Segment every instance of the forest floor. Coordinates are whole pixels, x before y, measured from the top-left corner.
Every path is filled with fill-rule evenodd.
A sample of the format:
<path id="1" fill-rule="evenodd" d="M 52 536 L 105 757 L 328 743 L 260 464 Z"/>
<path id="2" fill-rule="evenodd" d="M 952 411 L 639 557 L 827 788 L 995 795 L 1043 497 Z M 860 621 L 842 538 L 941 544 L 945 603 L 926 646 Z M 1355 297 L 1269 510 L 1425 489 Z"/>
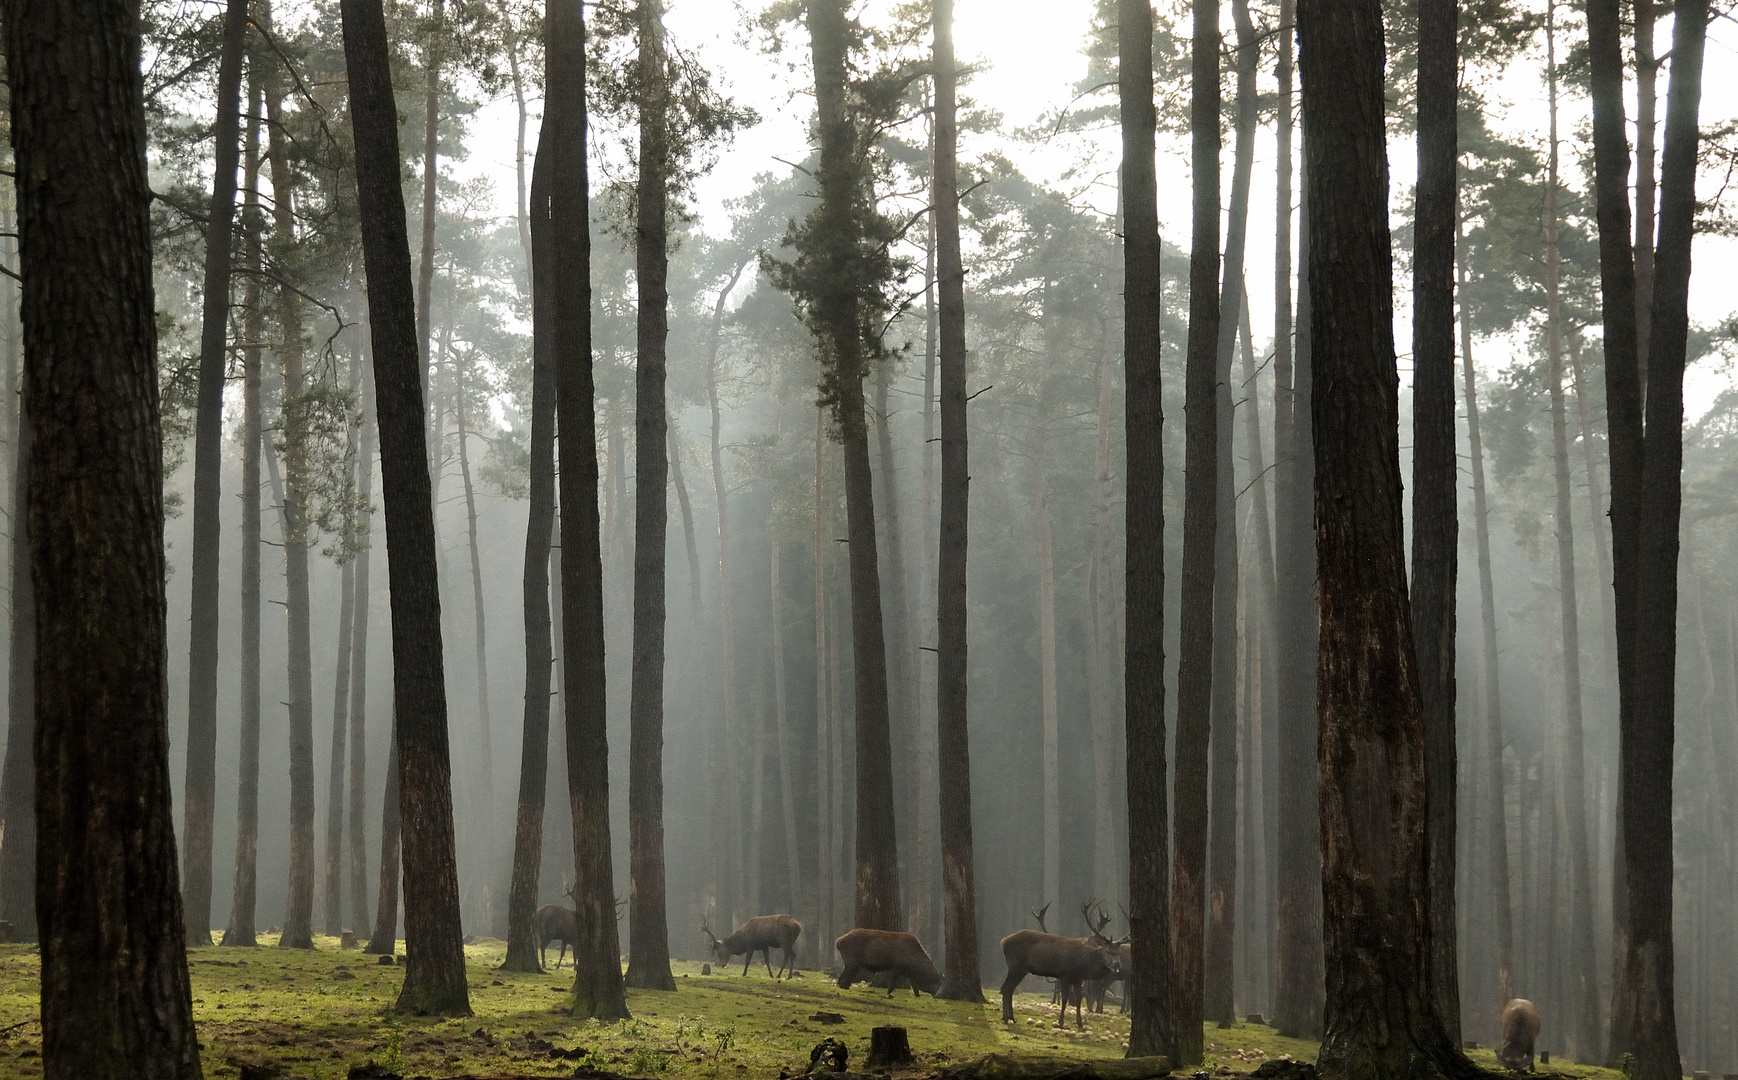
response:
<path id="1" fill-rule="evenodd" d="M 699 963 L 675 962 L 678 993 L 629 990 L 630 1021 L 606 1026 L 565 1015 L 572 975 L 499 972 L 506 945 L 489 938 L 467 947 L 473 1017 L 449 1020 L 398 1016 L 391 1011 L 404 970 L 319 937 L 315 951 L 278 950 L 271 936 L 261 935 L 262 947 L 250 951 L 213 948 L 189 952 L 194 1005 L 207 1077 L 269 1077 L 343 1080 L 352 1067 L 371 1062 L 407 1077 L 557 1077 L 588 1071 L 673 1080 L 764 1079 L 802 1073 L 816 1044 L 831 1035 L 849 1046 L 851 1067 L 861 1068 L 872 1026 L 905 1026 L 917 1061 L 910 1074 L 927 1074 L 991 1052 L 1087 1058 L 1121 1057 L 1129 1023 L 1114 1011 L 1086 1017 L 1086 1030 L 1057 1029 L 1048 994 L 1018 994 L 1015 1024 L 1001 1024 L 998 996 L 990 989 L 982 1006 L 857 987 L 843 992 L 819 972 L 775 983 L 763 970 L 702 975 Z M 41 1076 L 37 954 L 32 945 L 0 945 L 0 1079 Z M 1268 1058 L 1315 1059 L 1316 1044 L 1281 1038 L 1271 1027 L 1241 1023 L 1206 1031 L 1206 1070 L 1216 1075 L 1248 1072 Z M 1573 1077 L 1619 1080 L 1616 1072 L 1554 1063 L 1551 1070 Z M 1489 1049 L 1472 1053 L 1482 1065 L 1495 1066 Z M 813 1019 L 821 1013 L 838 1014 L 841 1023 Z"/>

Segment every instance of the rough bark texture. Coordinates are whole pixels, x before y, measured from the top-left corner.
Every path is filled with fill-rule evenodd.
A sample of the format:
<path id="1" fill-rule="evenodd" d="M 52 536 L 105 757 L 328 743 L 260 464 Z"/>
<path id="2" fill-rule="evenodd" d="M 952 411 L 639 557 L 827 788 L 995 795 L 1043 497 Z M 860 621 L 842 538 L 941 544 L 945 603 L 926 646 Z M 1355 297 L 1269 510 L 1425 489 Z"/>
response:
<path id="1" fill-rule="evenodd" d="M 1276 433 L 1275 438 L 1276 600 L 1277 775 L 1275 1027 L 1285 1036 L 1312 1039 L 1321 1033 L 1324 991 L 1316 762 L 1315 659 L 1317 648 L 1317 615 L 1313 598 L 1316 566 L 1313 521 L 1313 440 L 1309 278 L 1308 191 L 1301 192 L 1295 357 L 1292 344 L 1290 231 L 1292 139 L 1291 108 L 1291 33 L 1281 34 L 1279 54 L 1279 171 L 1276 258 Z M 1280 25 L 1290 27 L 1291 4 L 1286 0 Z"/>
<path id="2" fill-rule="evenodd" d="M 35 876 L 36 831 L 34 745 L 35 715 L 35 607 L 29 548 L 29 526 L 24 510 L 28 502 L 29 428 L 22 395 L 18 396 L 10 548 L 11 597 L 8 684 L 8 732 L 4 764 L 0 768 L 0 818 L 11 841 L 0 847 L 0 917 L 11 923 L 19 941 L 36 941 Z"/>
<path id="3" fill-rule="evenodd" d="M 1451 1042 L 1460 1042 L 1460 1009 L 1456 938 L 1455 840 L 1457 799 L 1455 637 L 1458 532 L 1456 416 L 1454 385 L 1454 265 L 1456 188 L 1457 0 L 1418 0 L 1418 182 L 1415 193 L 1415 248 L 1413 284 L 1414 397 L 1413 401 L 1412 620 L 1425 732 L 1427 862 L 1425 896 L 1430 995 Z"/>
<path id="4" fill-rule="evenodd" d="M 551 155 L 550 206 L 555 381 L 557 390 L 558 434 L 563 449 L 560 473 L 564 696 L 569 797 L 573 823 L 577 941 L 574 948 L 573 1015 L 608 1020 L 627 1018 L 611 875 L 601 549 L 597 498 L 598 471 L 591 343 L 591 300 L 586 151 L 587 136 L 585 28 L 578 0 L 555 0 L 545 17 L 548 146 L 539 151 Z"/>
<path id="5" fill-rule="evenodd" d="M 1118 0 L 1119 107 L 1123 141 L 1121 172 L 1124 209 L 1124 338 L 1127 495 L 1125 508 L 1126 602 L 1125 725 L 1129 844 L 1129 916 L 1133 970 L 1125 984 L 1132 1016 L 1127 1056 L 1140 1057 L 1171 1053 L 1174 1027 L 1171 993 L 1171 923 L 1167 892 L 1169 874 L 1164 693 L 1164 554 L 1162 404 L 1160 389 L 1160 252 L 1155 165 L 1156 121 L 1152 67 L 1152 10 L 1147 0 Z"/>
<path id="6" fill-rule="evenodd" d="M 244 289 L 243 350 L 244 371 L 242 440 L 240 590 L 240 701 L 238 763 L 237 834 L 231 913 L 220 943 L 225 946 L 252 947 L 256 945 L 259 748 L 261 711 L 261 462 L 262 412 L 261 395 L 263 314 L 259 278 L 250 273 Z M 245 167 L 246 197 L 244 216 L 245 264 L 251 272 L 260 269 L 262 257 L 258 185 L 261 84 L 251 71 Z"/>
<path id="7" fill-rule="evenodd" d="M 201 1075 L 183 933 L 169 767 L 161 444 L 139 8 L 126 2 L 95 6 L 38 0 L 10 0 L 3 17 L 16 169 L 29 453 L 26 502 L 34 592 L 37 911 L 41 950 L 42 1070 L 50 1080 L 117 1076 L 193 1080 Z"/>
<path id="8" fill-rule="evenodd" d="M 217 677 L 219 650 L 219 599 L 220 491 L 223 389 L 227 365 L 232 239 L 239 157 L 241 72 L 248 17 L 246 0 L 229 0 L 225 14 L 216 93 L 213 190 L 209 205 L 203 285 L 201 346 L 195 421 L 188 712 L 183 840 L 183 896 L 191 946 L 210 945 L 213 829 L 216 782 Z"/>
<path id="9" fill-rule="evenodd" d="M 1212 718 L 1217 499 L 1218 409 L 1216 386 L 1218 376 L 1221 106 L 1219 73 L 1220 27 L 1218 0 L 1194 0 L 1190 118 L 1193 197 L 1185 383 L 1185 473 L 1174 808 L 1175 815 L 1171 890 L 1173 945 L 1174 1062 L 1185 1066 L 1203 1061 L 1203 920 L 1208 819 L 1208 763 Z"/>
<path id="10" fill-rule="evenodd" d="M 936 0 L 934 13 L 935 157 L 932 177 L 936 237 L 939 350 L 938 360 L 941 466 L 937 576 L 937 740 L 939 772 L 945 779 L 938 788 L 942 853 L 946 952 L 944 983 L 937 996 L 952 1000 L 983 1002 L 978 961 L 969 762 L 966 575 L 969 504 L 968 441 L 965 383 L 965 318 L 957 178 L 957 70 L 953 44 L 953 0 Z"/>
<path id="11" fill-rule="evenodd" d="M 856 752 L 855 925 L 861 928 L 904 931 L 895 834 L 886 654 L 865 399 L 862 384 L 868 365 L 862 325 L 860 209 L 868 197 L 856 128 L 847 106 L 848 29 L 842 0 L 809 0 L 807 18 L 815 76 L 820 150 L 818 220 L 812 225 L 826 246 L 815 253 L 826 263 L 813 297 L 811 319 L 823 335 L 828 359 L 827 388 L 844 457 L 854 679 Z"/>
<path id="12" fill-rule="evenodd" d="M 543 821 L 547 795 L 550 705 L 554 657 L 550 603 L 550 554 L 555 514 L 555 377 L 552 359 L 552 268 L 549 247 L 549 155 L 539 154 L 533 163 L 528 226 L 531 242 L 533 318 L 533 364 L 528 515 L 522 582 L 522 597 L 526 659 L 521 764 L 508 911 L 508 946 L 504 970 L 541 972 L 535 916 L 542 865 Z"/>
<path id="13" fill-rule="evenodd" d="M 641 989 L 676 990 L 670 963 L 666 911 L 662 755 L 663 745 L 666 601 L 665 557 L 668 539 L 666 357 L 668 329 L 666 198 L 670 155 L 661 0 L 640 0 L 635 14 L 639 32 L 640 114 L 636 244 L 637 342 L 634 457 L 636 472 L 632 666 L 630 700 L 629 829 L 630 834 L 629 961 L 626 984 Z"/>
<path id="14" fill-rule="evenodd" d="M 356 172 L 367 278 L 381 452 L 392 616 L 394 671 L 394 722 L 405 878 L 407 970 L 396 1008 L 414 1014 L 469 1015 L 457 889 L 436 553 L 420 385 L 408 240 L 399 175 L 398 137 L 383 10 L 378 0 L 345 0 L 341 8 L 356 147 Z"/>
<path id="15" fill-rule="evenodd" d="M 1304 0 L 1299 7 L 1310 246 L 1309 263 L 1314 371 L 1315 496 L 1320 632 L 1317 697 L 1326 978 L 1325 1035 L 1317 1068 L 1328 1078 L 1475 1075 L 1448 1036 L 1431 998 L 1428 960 L 1425 732 L 1407 592 L 1397 425 L 1398 382 L 1392 328 L 1392 274 L 1384 129 L 1383 14 L 1376 0 Z"/>
<path id="16" fill-rule="evenodd" d="M 1627 1001 L 1616 1007 L 1626 1009 L 1636 1080 L 1660 1080 L 1681 1075 L 1674 1003 L 1672 797 L 1680 524 L 1682 512 L 1683 384 L 1689 327 L 1687 309 L 1694 224 L 1699 105 L 1708 13 L 1707 0 L 1686 0 L 1675 7 L 1671 71 L 1661 168 L 1660 209 L 1646 375 L 1646 442 L 1639 511 L 1635 670 L 1640 678 L 1632 721 L 1621 725 L 1623 820 L 1628 896 Z"/>
<path id="17" fill-rule="evenodd" d="M 372 940 L 366 835 L 367 787 L 367 662 L 371 598 L 372 510 L 358 521 L 358 541 L 362 546 L 356 558 L 350 694 L 348 845 L 351 927 L 360 939 Z M 360 506 L 372 507 L 375 435 L 372 367 L 364 342 L 362 422 L 357 468 L 359 476 L 357 491 Z"/>

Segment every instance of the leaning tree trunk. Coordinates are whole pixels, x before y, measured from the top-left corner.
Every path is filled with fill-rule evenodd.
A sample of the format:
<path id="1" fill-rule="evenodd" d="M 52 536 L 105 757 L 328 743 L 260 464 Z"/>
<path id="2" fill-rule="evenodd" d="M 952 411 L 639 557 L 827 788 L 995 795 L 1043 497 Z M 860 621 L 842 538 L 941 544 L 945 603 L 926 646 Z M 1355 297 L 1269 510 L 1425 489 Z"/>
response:
<path id="1" fill-rule="evenodd" d="M 376 383 L 392 612 L 395 752 L 403 833 L 408 967 L 396 1008 L 411 1014 L 469 1015 L 454 852 L 450 770 L 435 542 L 408 242 L 399 172 L 398 131 L 383 10 L 378 0 L 344 0 L 341 8 L 356 147 L 356 171 Z M 388 916 L 377 920 L 376 934 L 395 920 Z"/>
<path id="2" fill-rule="evenodd" d="M 1236 522 L 1235 429 L 1231 384 L 1233 363 L 1245 300 L 1244 261 L 1257 113 L 1257 39 L 1246 0 L 1232 4 L 1237 36 L 1235 152 L 1220 304 L 1221 318 L 1217 327 L 1216 360 L 1215 549 L 1210 760 L 1210 799 L 1208 850 L 1208 919 L 1205 935 L 1201 990 L 1204 1020 L 1229 1023 L 1234 1019 L 1234 995 L 1238 788 L 1238 644 L 1239 548 Z"/>
<path id="3" fill-rule="evenodd" d="M 1315 500 L 1320 628 L 1317 707 L 1326 974 L 1325 1036 L 1317 1068 L 1327 1077 L 1477 1075 L 1447 1034 L 1432 1002 L 1428 962 L 1425 728 L 1408 603 L 1398 453 L 1397 377 L 1392 328 L 1392 264 L 1383 122 L 1383 13 L 1377 0 L 1305 0 L 1299 5 L 1313 357 L 1319 391 L 1311 402 L 1315 436 Z"/>
<path id="4" fill-rule="evenodd" d="M 675 991 L 670 965 L 666 907 L 662 756 L 663 750 L 668 514 L 666 363 L 669 306 L 666 201 L 670 156 L 662 0 L 639 0 L 635 14 L 639 32 L 640 131 L 636 242 L 637 354 L 635 385 L 635 458 L 636 474 L 632 665 L 630 699 L 629 821 L 630 838 L 629 987 Z"/>
<path id="5" fill-rule="evenodd" d="M 555 386 L 552 359 L 552 289 L 549 244 L 548 189 L 551 155 L 539 154 L 533 166 L 529 212 L 532 269 L 533 349 L 528 516 L 522 580 L 522 599 L 526 658 L 521 766 L 508 911 L 508 947 L 503 970 L 540 973 L 539 938 L 535 918 L 542 867 L 543 819 L 547 796 L 550 704 L 554 657 L 550 603 L 550 554 L 555 513 Z"/>
<path id="6" fill-rule="evenodd" d="M 1164 689 L 1164 555 L 1162 402 L 1160 380 L 1161 283 L 1155 163 L 1156 125 L 1152 55 L 1152 8 L 1145 0 L 1118 0 L 1119 109 L 1122 132 L 1121 178 L 1124 208 L 1124 330 L 1126 474 L 1125 533 L 1126 559 L 1125 725 L 1129 844 L 1129 916 L 1133 972 L 1124 977 L 1132 1015 L 1127 1055 L 1142 1056 L 1171 1053 L 1174 1039 L 1170 911 L 1167 901 L 1168 859 Z"/>
<path id="7" fill-rule="evenodd" d="M 308 512 L 311 482 L 308 455 L 308 418 L 306 414 L 303 331 L 300 294 L 288 285 L 280 285 L 278 322 L 281 336 L 282 396 L 280 412 L 286 488 L 282 514 L 286 588 L 290 802 L 290 852 L 288 892 L 280 948 L 313 948 L 312 925 L 315 879 L 313 724 Z M 281 115 L 282 90 L 275 76 L 267 76 L 266 95 L 268 157 L 274 190 L 272 240 L 280 273 L 296 248 L 293 185 Z"/>
<path id="8" fill-rule="evenodd" d="M 1579 612 L 1572 513 L 1566 401 L 1563 386 L 1561 301 L 1560 296 L 1558 95 L 1555 60 L 1555 2 L 1547 7 L 1548 157 L 1545 199 L 1547 380 L 1551 415 L 1559 592 L 1559 617 L 1563 646 L 1563 731 L 1561 777 L 1567 845 L 1570 908 L 1568 924 L 1570 947 L 1564 963 L 1575 986 L 1574 1021 L 1569 1026 L 1570 1046 L 1577 1060 L 1592 1061 L 1602 1040 L 1594 948 L 1592 864 L 1587 825 L 1587 805 L 1584 790 L 1585 751 L 1581 682 Z"/>
<path id="9" fill-rule="evenodd" d="M 130 3 L 102 6 L 21 0 L 7 7 L 4 28 L 16 173 L 25 358 L 24 409 L 30 447 L 26 501 L 35 614 L 35 791 L 41 981 L 42 1073 L 50 1080 L 93 1077 L 194 1078 L 201 1076 L 183 931 L 170 783 L 162 458 L 139 9 Z"/>
<path id="10" fill-rule="evenodd" d="M 1457 798 L 1455 636 L 1458 528 L 1456 427 L 1454 393 L 1454 263 L 1456 194 L 1457 0 L 1420 0 L 1418 62 L 1418 182 L 1415 198 L 1415 246 L 1413 296 L 1414 404 L 1413 443 L 1412 621 L 1425 734 L 1426 806 L 1426 953 L 1432 1002 L 1451 1043 L 1460 1042 L 1460 1002 L 1456 942 L 1455 836 Z"/>
<path id="11" fill-rule="evenodd" d="M 252 948 L 256 945 L 259 754 L 261 710 L 261 470 L 262 408 L 261 397 L 263 314 L 259 273 L 262 263 L 261 225 L 258 187 L 261 80 L 250 71 L 249 106 L 245 161 L 244 260 L 249 273 L 243 299 L 243 421 L 242 425 L 240 635 L 240 697 L 236 852 L 230 916 L 220 945 Z"/>
<path id="12" fill-rule="evenodd" d="M 1176 1017 L 1173 1063 L 1185 1066 L 1203 1061 L 1202 1025 L 1203 924 L 1208 807 L 1208 761 L 1212 722 L 1215 570 L 1218 432 L 1217 354 L 1220 325 L 1219 284 L 1221 105 L 1219 86 L 1219 8 L 1217 0 L 1194 0 L 1193 9 L 1191 108 L 1193 211 L 1189 285 L 1189 312 L 1185 385 L 1185 478 L 1174 808 L 1175 814 L 1171 892 L 1174 959 L 1172 995 Z"/>
<path id="13" fill-rule="evenodd" d="M 213 818 L 216 791 L 217 679 L 219 652 L 219 570 L 222 418 L 230 308 L 231 256 L 240 134 L 240 87 L 248 14 L 246 0 L 229 0 L 225 14 L 215 105 L 213 188 L 207 224 L 194 454 L 193 547 L 190 572 L 189 693 L 183 840 L 185 846 L 182 888 L 191 945 L 210 945 Z"/>
<path id="14" fill-rule="evenodd" d="M 1513 914 L 1510 880 L 1499 661 L 1484 453 L 1472 345 L 1470 316 L 1465 307 L 1465 256 L 1463 240 L 1456 268 L 1463 294 L 1460 327 L 1473 499 L 1480 602 L 1481 719 L 1485 743 L 1484 780 L 1488 802 L 1485 808 L 1488 885 L 1493 912 L 1492 929 L 1495 939 L 1499 1002 L 1506 1003 L 1516 995 Z"/>
<path id="15" fill-rule="evenodd" d="M 1277 782 L 1275 1026 L 1283 1036 L 1314 1039 L 1321 1033 L 1323 1005 L 1322 923 L 1316 766 L 1315 667 L 1317 614 L 1314 606 L 1313 449 L 1307 190 L 1300 193 L 1299 286 L 1294 357 L 1291 298 L 1292 126 L 1292 34 L 1288 29 L 1279 35 L 1275 293 L 1276 401 L 1275 433 Z M 1282 0 L 1280 26 L 1293 25 L 1291 0 Z"/>
<path id="16" fill-rule="evenodd" d="M 359 506 L 363 508 L 357 529 L 358 552 L 356 559 L 349 714 L 350 718 L 348 845 L 352 926 L 359 938 L 372 939 L 369 905 L 366 814 L 367 808 L 367 670 L 371 593 L 370 577 L 372 533 L 373 460 L 375 440 L 373 379 L 367 342 L 363 342 L 363 373 L 362 424 L 357 468 L 359 475 L 357 489 Z"/>
<path id="17" fill-rule="evenodd" d="M 886 656 L 864 383 L 868 362 L 860 321 L 864 297 L 859 294 L 859 248 L 864 240 L 857 210 L 867 193 L 856 126 L 847 106 L 848 31 L 843 0 L 810 0 L 807 14 L 815 79 L 820 155 L 818 178 L 820 201 L 809 226 L 821 240 L 822 283 L 814 299 L 811 316 L 829 356 L 823 391 L 831 402 L 844 457 L 855 703 L 856 755 L 855 926 L 900 931 L 905 930 L 897 864 Z"/>
<path id="18" fill-rule="evenodd" d="M 1660 1080 L 1681 1075 L 1674 1003 L 1672 797 L 1679 546 L 1682 508 L 1683 384 L 1687 347 L 1691 243 L 1694 228 L 1699 108 L 1708 11 L 1706 0 L 1686 0 L 1675 7 L 1671 71 L 1661 168 L 1660 229 L 1656 257 L 1645 393 L 1646 449 L 1640 492 L 1636 587 L 1635 670 L 1639 678 L 1632 721 L 1622 725 L 1621 781 L 1628 904 L 1627 1000 L 1624 1005 L 1636 1080 Z"/>
<path id="19" fill-rule="evenodd" d="M 936 233 L 939 352 L 939 406 L 941 434 L 940 533 L 937 566 L 937 745 L 940 836 L 942 846 L 946 975 L 939 997 L 976 1002 L 983 1001 L 978 961 L 967 708 L 967 642 L 968 436 L 965 384 L 965 339 L 964 274 L 960 246 L 957 164 L 957 73 L 953 42 L 953 0 L 936 0 L 933 25 L 935 106 L 932 193 Z"/>
<path id="20" fill-rule="evenodd" d="M 573 825 L 578 941 L 574 943 L 575 976 L 572 1015 L 608 1020 L 628 1017 L 618 949 L 610 849 L 602 571 L 598 513 L 595 396 L 591 354 L 591 302 L 586 150 L 587 134 L 585 31 L 582 6 L 575 0 L 555 0 L 545 17 L 548 153 L 551 157 L 550 208 L 555 381 L 557 392 L 558 437 L 563 448 L 560 473 L 564 695 L 569 796 Z"/>

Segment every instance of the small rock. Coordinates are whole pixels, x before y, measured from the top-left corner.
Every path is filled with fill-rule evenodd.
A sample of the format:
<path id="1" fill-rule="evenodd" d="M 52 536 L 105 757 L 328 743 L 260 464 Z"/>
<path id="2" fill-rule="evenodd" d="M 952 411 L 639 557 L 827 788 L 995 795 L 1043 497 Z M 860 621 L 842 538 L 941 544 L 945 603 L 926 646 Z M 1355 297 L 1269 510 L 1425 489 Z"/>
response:
<path id="1" fill-rule="evenodd" d="M 339 967 L 333 971 L 332 978 L 335 980 L 351 980 L 355 978 L 354 973 L 347 968 Z"/>
<path id="2" fill-rule="evenodd" d="M 377 962 L 377 966 L 391 966 L 395 964 L 395 958 L 391 955 L 381 955 Z"/>
<path id="3" fill-rule="evenodd" d="M 496 979 L 491 981 L 491 986 L 503 986 L 504 984 L 502 980 Z"/>

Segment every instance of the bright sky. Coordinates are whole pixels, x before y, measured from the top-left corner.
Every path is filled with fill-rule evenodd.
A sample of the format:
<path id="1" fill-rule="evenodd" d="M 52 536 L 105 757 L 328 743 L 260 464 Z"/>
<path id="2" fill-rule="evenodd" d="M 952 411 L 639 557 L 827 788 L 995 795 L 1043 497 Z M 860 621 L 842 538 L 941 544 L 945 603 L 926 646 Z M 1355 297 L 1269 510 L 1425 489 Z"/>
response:
<path id="1" fill-rule="evenodd" d="M 750 190 L 756 173 L 786 168 L 774 159 L 800 160 L 806 141 L 805 123 L 813 100 L 801 91 L 808 78 L 805 47 L 788 58 L 763 54 L 758 36 L 745 29 L 748 8 L 738 0 L 672 0 L 666 22 L 673 40 L 696 53 L 734 97 L 760 111 L 762 124 L 740 134 L 698 189 L 698 210 L 708 231 L 727 230 L 724 201 Z M 956 0 L 957 55 L 981 67 L 963 93 L 1002 112 L 1005 133 L 1030 126 L 1042 115 L 1067 103 L 1086 69 L 1082 52 L 1092 8 L 1090 0 Z M 1095 139 L 1066 138 L 1036 145 L 997 134 L 969 137 L 961 145 L 962 158 L 1001 149 L 1031 178 L 1054 181 L 1086 160 L 1107 178 L 1095 203 L 1108 212 L 1113 207 L 1117 133 L 1108 130 Z M 1256 340 L 1272 325 L 1273 135 L 1265 130 L 1258 134 L 1246 269 Z M 1738 239 L 1698 237 L 1691 294 L 1691 321 L 1712 324 L 1738 309 Z M 1738 25 L 1722 19 L 1710 30 L 1701 116 L 1709 124 L 1738 114 Z M 1543 141 L 1545 130 L 1544 86 L 1535 65 L 1522 61 L 1490 93 L 1503 130 Z M 472 130 L 477 144 L 467 168 L 495 176 L 505 214 L 512 212 L 512 103 L 491 105 Z M 1159 165 L 1161 228 L 1169 241 L 1188 247 L 1189 170 L 1184 146 L 1160 139 Z M 1705 364 L 1691 371 L 1686 389 L 1690 414 L 1697 417 L 1732 378 L 1725 365 Z M 1389 147 L 1397 210 L 1415 172 L 1413 145 L 1396 142 Z M 1565 141 L 1585 131 L 1586 102 L 1565 100 L 1559 124 Z M 1402 303 L 1396 339 L 1403 354 L 1409 349 L 1409 323 Z M 1506 365 L 1501 343 L 1486 348 L 1485 362 L 1492 368 Z M 1669 47 L 1669 20 L 1660 25 L 1660 49 Z M 885 0 L 871 0 L 869 19 L 888 6 Z M 794 72 L 786 69 L 790 59 L 801 64 Z"/>

